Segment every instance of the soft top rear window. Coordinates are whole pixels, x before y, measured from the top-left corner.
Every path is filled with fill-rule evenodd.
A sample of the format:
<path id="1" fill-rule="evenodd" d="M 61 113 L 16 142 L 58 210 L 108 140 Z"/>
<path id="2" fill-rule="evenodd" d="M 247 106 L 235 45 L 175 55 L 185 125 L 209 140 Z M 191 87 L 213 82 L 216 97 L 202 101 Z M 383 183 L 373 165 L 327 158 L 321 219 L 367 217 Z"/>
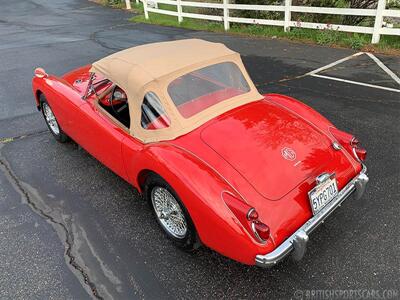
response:
<path id="1" fill-rule="evenodd" d="M 181 115 L 185 118 L 189 118 L 198 113 L 218 103 L 242 94 L 249 92 L 250 88 L 239 67 L 234 62 L 224 62 L 205 67 L 191 72 L 177 78 L 170 83 L 168 87 L 168 93 Z"/>

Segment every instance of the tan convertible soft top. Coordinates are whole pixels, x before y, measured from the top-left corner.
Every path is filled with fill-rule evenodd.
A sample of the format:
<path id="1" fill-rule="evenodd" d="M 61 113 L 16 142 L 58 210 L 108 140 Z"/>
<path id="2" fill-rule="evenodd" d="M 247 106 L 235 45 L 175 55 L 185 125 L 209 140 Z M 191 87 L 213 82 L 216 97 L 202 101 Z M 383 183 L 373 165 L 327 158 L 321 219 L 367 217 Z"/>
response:
<path id="1" fill-rule="evenodd" d="M 244 67 L 239 54 L 229 49 L 223 44 L 210 42 L 198 39 L 188 39 L 175 41 L 149 44 L 130 48 L 113 54 L 97 61 L 92 64 L 91 72 L 100 73 L 123 89 L 128 95 L 131 123 L 130 131 L 133 136 L 145 142 L 150 142 L 173 139 L 194 129 L 209 120 L 233 108 L 262 98 L 249 77 Z M 188 119 L 183 118 L 178 112 L 167 91 L 168 84 L 175 79 L 194 70 L 222 62 L 234 62 L 242 72 L 250 88 L 249 92 L 236 96 L 210 107 Z M 170 120 L 170 127 L 154 130 L 147 130 L 141 127 L 140 121 L 141 117 L 141 106 L 144 96 L 148 92 L 153 92 L 157 94 Z"/>

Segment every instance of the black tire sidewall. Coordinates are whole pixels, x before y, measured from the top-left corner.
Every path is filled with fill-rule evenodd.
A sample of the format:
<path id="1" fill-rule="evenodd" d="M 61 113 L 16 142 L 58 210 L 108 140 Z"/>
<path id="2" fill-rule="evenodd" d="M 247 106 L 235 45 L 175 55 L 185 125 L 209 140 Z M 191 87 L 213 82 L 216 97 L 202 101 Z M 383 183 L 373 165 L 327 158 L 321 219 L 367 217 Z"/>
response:
<path id="1" fill-rule="evenodd" d="M 159 224 L 163 231 L 167 236 L 170 239 L 180 248 L 184 250 L 188 251 L 192 250 L 196 248 L 197 235 L 195 227 L 191 218 L 186 208 L 180 198 L 170 185 L 161 177 L 156 174 L 150 174 L 146 181 L 144 194 L 151 207 L 158 224 Z M 186 220 L 187 226 L 187 231 L 185 237 L 181 238 L 175 237 L 165 230 L 156 214 L 154 207 L 152 202 L 151 195 L 152 190 L 157 187 L 161 187 L 164 188 L 170 192 L 178 203 L 184 214 Z"/>

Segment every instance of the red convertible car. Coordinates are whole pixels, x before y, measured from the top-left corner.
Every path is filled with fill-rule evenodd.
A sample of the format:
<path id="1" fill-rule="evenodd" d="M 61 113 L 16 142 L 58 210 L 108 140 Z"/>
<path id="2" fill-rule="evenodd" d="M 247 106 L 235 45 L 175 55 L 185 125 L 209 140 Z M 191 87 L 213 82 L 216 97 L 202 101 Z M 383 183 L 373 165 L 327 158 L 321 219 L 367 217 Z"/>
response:
<path id="1" fill-rule="evenodd" d="M 354 136 L 340 130 L 318 113 L 301 102 L 287 96 L 275 94 L 260 95 L 244 67 L 239 54 L 220 44 L 194 39 L 137 46 L 111 55 L 59 77 L 49 75 L 41 68 L 36 69 L 32 84 L 37 107 L 41 111 L 51 132 L 58 141 L 64 142 L 71 138 L 101 162 L 140 191 L 151 204 L 158 222 L 168 237 L 183 249 L 190 250 L 202 244 L 232 259 L 249 265 L 271 266 L 290 254 L 300 260 L 305 252 L 309 234 L 349 197 L 360 198 L 368 181 L 365 164 L 366 152 Z"/>

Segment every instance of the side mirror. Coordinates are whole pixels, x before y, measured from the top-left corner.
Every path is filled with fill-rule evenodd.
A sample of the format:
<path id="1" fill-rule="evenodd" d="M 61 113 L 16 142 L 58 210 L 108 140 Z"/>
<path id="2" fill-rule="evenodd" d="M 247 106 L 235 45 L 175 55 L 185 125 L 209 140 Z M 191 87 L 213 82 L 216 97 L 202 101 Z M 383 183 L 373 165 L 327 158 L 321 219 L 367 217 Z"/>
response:
<path id="1" fill-rule="evenodd" d="M 43 68 L 36 68 L 34 71 L 34 75 L 39 78 L 43 78 L 48 77 L 48 75 Z"/>

